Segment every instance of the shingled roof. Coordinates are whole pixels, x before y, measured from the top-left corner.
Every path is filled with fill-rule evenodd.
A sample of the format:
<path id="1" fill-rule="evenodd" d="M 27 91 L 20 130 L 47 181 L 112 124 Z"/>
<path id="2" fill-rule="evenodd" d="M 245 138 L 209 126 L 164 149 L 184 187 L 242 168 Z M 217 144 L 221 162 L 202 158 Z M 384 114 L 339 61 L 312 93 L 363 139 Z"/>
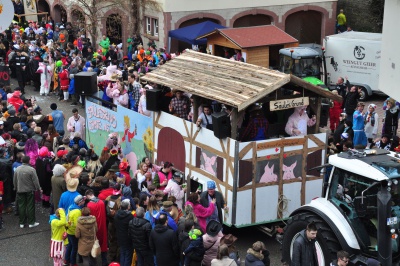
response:
<path id="1" fill-rule="evenodd" d="M 241 48 L 245 48 L 262 46 L 279 45 L 279 44 L 296 43 L 299 41 L 293 37 L 277 27 L 273 25 L 264 25 L 266 26 L 261 26 L 238 28 L 233 28 L 217 29 L 207 34 L 198 37 L 197 39 L 201 39 L 214 34 L 219 33 L 232 42 Z"/>
<path id="2" fill-rule="evenodd" d="M 305 81 L 297 77 L 266 68 L 254 65 L 222 58 L 190 50 L 186 50 L 185 52 L 172 60 L 141 77 L 141 79 L 191 93 L 207 99 L 212 99 L 236 108 L 240 111 L 278 89 L 289 83 L 295 84 L 323 97 L 341 101 L 341 97 Z"/>

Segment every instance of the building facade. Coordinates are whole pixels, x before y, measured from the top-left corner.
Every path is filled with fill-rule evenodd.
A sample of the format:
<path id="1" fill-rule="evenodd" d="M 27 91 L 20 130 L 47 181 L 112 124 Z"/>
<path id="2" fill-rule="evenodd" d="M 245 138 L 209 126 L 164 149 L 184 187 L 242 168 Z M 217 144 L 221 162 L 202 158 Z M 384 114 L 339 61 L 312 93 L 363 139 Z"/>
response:
<path id="1" fill-rule="evenodd" d="M 337 0 L 261 0 L 243 1 L 221 0 L 204 0 L 200 1 L 186 0 L 159 0 L 159 10 L 146 9 L 142 21 L 142 37 L 145 44 L 150 40 L 154 40 L 158 47 L 165 47 L 172 52 L 180 51 L 188 46 L 175 40 L 169 40 L 168 31 L 210 20 L 227 27 L 246 27 L 272 24 L 287 32 L 302 43 L 321 43 L 323 37 L 334 33 L 335 28 Z M 60 21 L 65 16 L 67 21 L 76 21 L 80 10 L 82 10 L 78 2 L 69 0 L 64 1 L 56 0 L 38 0 L 38 7 L 39 11 L 48 11 L 56 22 Z M 107 34 L 107 29 L 116 25 L 107 24 L 109 16 L 119 16 L 120 24 L 116 30 L 121 33 L 120 39 L 125 43 L 127 38 L 133 34 L 130 29 L 133 22 L 128 11 L 121 7 L 116 6 L 101 15 L 101 25 L 99 25 L 99 34 Z"/>

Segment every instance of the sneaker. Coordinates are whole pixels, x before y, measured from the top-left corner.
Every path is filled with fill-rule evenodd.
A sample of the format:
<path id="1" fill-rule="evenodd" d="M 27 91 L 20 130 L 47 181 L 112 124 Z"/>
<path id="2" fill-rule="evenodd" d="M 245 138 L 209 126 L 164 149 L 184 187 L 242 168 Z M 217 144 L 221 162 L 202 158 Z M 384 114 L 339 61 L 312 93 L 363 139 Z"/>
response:
<path id="1" fill-rule="evenodd" d="M 20 224 L 20 228 L 24 228 L 25 225 L 24 224 Z"/>
<path id="2" fill-rule="evenodd" d="M 32 228 L 38 226 L 39 224 L 40 223 L 36 222 L 33 224 L 29 225 L 29 228 Z"/>
<path id="3" fill-rule="evenodd" d="M 74 102 L 69 105 L 71 106 L 77 106 L 77 104 L 78 103 Z"/>

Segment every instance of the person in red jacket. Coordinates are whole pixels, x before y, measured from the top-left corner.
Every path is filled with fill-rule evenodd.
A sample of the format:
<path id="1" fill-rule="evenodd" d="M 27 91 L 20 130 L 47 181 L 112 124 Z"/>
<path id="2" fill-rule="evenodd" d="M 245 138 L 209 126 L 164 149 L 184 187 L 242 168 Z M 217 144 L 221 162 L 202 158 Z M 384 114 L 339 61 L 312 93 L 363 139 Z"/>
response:
<path id="1" fill-rule="evenodd" d="M 64 96 L 64 100 L 60 100 L 63 101 L 67 101 L 69 98 L 68 88 L 69 86 L 69 73 L 67 69 L 67 66 L 63 66 L 63 70 L 59 73 L 60 87 L 62 91 Z"/>
<path id="2" fill-rule="evenodd" d="M 8 100 L 8 103 L 14 106 L 16 113 L 18 113 L 20 106 L 24 104 L 24 101 L 20 98 L 21 96 L 21 91 L 17 90 L 15 90 L 12 95 Z"/>
<path id="3" fill-rule="evenodd" d="M 332 104 L 329 111 L 330 117 L 330 128 L 332 132 L 334 132 L 338 126 L 340 122 L 339 119 L 340 115 L 342 112 L 341 103 L 337 101 L 333 101 L 333 107 Z M 334 90 L 331 92 L 337 95 L 338 95 L 338 91 L 336 90 Z"/>

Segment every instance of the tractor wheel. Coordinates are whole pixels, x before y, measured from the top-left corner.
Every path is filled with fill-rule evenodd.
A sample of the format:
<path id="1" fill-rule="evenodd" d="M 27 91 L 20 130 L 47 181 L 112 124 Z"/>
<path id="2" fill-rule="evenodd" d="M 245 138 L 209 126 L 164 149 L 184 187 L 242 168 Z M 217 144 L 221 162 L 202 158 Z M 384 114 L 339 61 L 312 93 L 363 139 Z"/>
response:
<path id="1" fill-rule="evenodd" d="M 319 262 L 319 266 L 329 266 L 332 260 L 336 259 L 336 254 L 341 248 L 337 238 L 327 224 L 318 216 L 312 213 L 306 212 L 295 215 L 290 218 L 284 230 L 284 233 L 282 245 L 282 260 L 287 262 L 290 266 L 293 249 L 293 245 L 302 230 L 306 229 L 306 228 L 309 223 L 314 222 L 318 229 L 316 244 L 315 244 Z"/>

